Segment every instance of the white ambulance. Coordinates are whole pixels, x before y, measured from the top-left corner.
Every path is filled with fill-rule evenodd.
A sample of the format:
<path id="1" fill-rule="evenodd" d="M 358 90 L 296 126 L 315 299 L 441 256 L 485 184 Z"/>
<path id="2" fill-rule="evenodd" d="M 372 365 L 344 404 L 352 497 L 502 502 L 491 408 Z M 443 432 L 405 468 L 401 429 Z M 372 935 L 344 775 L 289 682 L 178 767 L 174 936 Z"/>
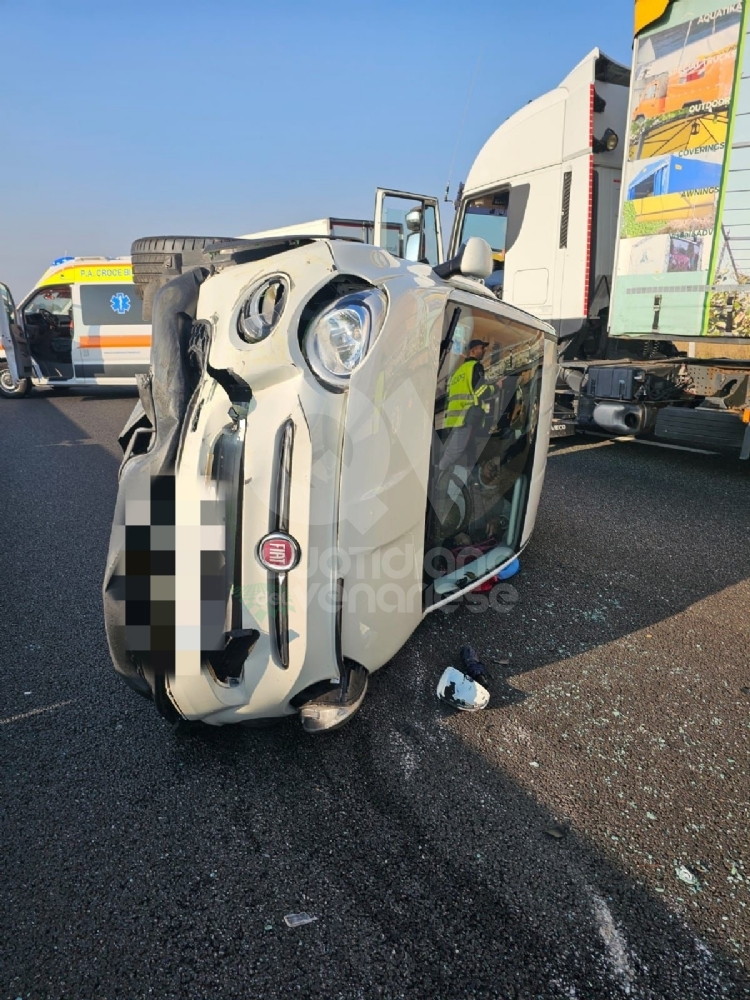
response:
<path id="1" fill-rule="evenodd" d="M 29 294 L 15 307 L 9 288 L 0 283 L 0 394 L 11 399 L 26 396 L 33 386 L 47 386 L 60 389 L 98 385 L 116 386 L 133 385 L 135 374 L 148 372 L 151 343 L 151 326 L 143 319 L 141 299 L 134 293 L 131 258 L 69 257 L 56 260 Z"/>

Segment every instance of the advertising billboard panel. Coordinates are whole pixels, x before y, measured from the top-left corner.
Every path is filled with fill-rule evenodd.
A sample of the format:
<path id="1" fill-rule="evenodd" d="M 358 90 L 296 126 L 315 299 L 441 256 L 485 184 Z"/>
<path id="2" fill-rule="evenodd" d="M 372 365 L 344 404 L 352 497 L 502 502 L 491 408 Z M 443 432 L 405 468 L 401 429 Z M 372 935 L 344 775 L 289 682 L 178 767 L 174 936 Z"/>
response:
<path id="1" fill-rule="evenodd" d="M 716 0 L 675 0 L 661 19 L 636 38 L 635 47 L 612 309 L 610 319 L 610 335 L 683 339 L 701 337 L 750 337 L 750 68 L 747 64 L 748 4 L 739 2 L 717 5 Z"/>

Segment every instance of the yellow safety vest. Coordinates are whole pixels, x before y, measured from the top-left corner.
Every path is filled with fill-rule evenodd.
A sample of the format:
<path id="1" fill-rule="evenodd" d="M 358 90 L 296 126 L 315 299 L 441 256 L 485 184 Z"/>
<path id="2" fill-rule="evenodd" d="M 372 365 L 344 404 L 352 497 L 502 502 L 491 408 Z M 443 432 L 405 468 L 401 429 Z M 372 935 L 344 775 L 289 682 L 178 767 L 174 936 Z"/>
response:
<path id="1" fill-rule="evenodd" d="M 464 426 L 469 411 L 472 407 L 482 405 L 480 397 L 493 388 L 488 385 L 480 386 L 475 393 L 472 384 L 474 366 L 479 362 L 475 359 L 469 359 L 460 365 L 449 381 L 448 394 L 448 401 L 444 426 L 449 428 L 460 427 Z M 489 406 L 485 404 L 482 409 L 489 413 Z"/>

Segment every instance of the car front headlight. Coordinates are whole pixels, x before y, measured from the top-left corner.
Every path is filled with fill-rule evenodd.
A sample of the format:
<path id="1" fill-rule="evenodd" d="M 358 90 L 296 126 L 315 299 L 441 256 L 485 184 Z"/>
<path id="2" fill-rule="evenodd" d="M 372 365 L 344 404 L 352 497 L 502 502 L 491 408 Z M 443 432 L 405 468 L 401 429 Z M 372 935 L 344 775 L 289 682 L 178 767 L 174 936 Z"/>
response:
<path id="1" fill-rule="evenodd" d="M 374 338 L 382 325 L 386 309 L 385 294 L 373 288 L 345 295 L 326 308 L 311 321 L 303 339 L 303 348 L 311 368 L 320 380 L 332 387 L 340 389 L 346 388 L 352 373 L 365 357 Z"/>

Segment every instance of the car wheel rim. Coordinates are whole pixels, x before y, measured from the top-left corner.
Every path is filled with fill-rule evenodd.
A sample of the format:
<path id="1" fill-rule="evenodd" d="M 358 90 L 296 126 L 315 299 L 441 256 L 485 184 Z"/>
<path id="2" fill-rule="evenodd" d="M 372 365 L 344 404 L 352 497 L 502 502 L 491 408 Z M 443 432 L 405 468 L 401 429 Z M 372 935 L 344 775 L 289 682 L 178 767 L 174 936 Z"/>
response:
<path id="1" fill-rule="evenodd" d="M 13 392 L 17 388 L 12 379 L 10 372 L 8 368 L 3 368 L 0 372 L 0 385 L 4 390 Z"/>

